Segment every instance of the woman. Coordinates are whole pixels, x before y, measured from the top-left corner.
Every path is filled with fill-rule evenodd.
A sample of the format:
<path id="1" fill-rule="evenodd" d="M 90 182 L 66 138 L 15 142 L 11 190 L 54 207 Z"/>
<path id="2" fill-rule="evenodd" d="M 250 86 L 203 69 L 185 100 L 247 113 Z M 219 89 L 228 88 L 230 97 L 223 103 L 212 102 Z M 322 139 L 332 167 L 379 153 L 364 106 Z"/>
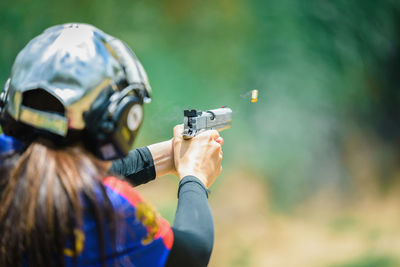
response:
<path id="1" fill-rule="evenodd" d="M 142 104 L 150 98 L 150 89 L 145 72 L 134 54 L 119 40 L 89 25 L 81 24 L 67 24 L 50 28 L 30 42 L 18 55 L 3 94 L 2 127 L 5 133 L 22 141 L 25 145 L 15 164 L 2 165 L 0 193 L 0 266 L 74 266 L 204 266 L 208 264 L 213 242 L 213 225 L 207 199 L 207 189 L 221 172 L 222 140 L 216 131 L 207 131 L 188 141 L 182 139 L 182 126 L 174 127 L 174 139 L 135 150 L 126 155 L 134 140 L 142 119 Z M 118 173 L 134 184 L 139 184 L 169 173 L 175 173 L 180 180 L 176 218 L 172 227 L 152 209 L 128 183 L 111 174 Z"/>

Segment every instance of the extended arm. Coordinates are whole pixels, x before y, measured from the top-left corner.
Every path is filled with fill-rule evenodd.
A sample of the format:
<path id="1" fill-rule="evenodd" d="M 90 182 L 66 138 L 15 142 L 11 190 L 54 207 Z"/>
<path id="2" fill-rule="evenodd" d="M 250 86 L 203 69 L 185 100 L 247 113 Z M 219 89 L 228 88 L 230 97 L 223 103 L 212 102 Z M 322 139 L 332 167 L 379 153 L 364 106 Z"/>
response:
<path id="1" fill-rule="evenodd" d="M 212 216 L 207 199 L 208 195 L 207 189 L 214 181 L 221 171 L 222 152 L 221 147 L 223 140 L 216 131 L 203 132 L 189 141 L 182 139 L 183 126 L 179 125 L 174 128 L 174 137 L 173 141 L 174 149 L 174 160 L 177 172 L 180 182 L 178 193 L 178 205 L 173 227 L 174 237 L 174 243 L 167 262 L 167 266 L 207 266 L 212 252 L 214 237 L 214 230 Z"/>
<path id="2" fill-rule="evenodd" d="M 172 146 L 172 140 L 168 140 L 160 143 L 153 144 L 147 147 L 138 148 L 133 150 L 124 158 L 113 161 L 110 167 L 110 172 L 117 174 L 126 178 L 131 184 L 136 185 L 144 184 L 161 176 L 175 173 L 174 160 Z"/>
<path id="3" fill-rule="evenodd" d="M 213 221 L 207 197 L 208 197 L 206 188 L 210 186 L 221 171 L 222 152 L 221 147 L 223 140 L 216 131 L 208 131 L 197 136 L 189 141 L 184 141 L 182 137 L 183 127 L 181 125 L 174 128 L 174 140 L 163 142 L 152 145 L 147 148 L 141 148 L 138 152 L 142 158 L 148 158 L 149 155 L 154 162 L 147 167 L 152 166 L 154 174 L 152 179 L 170 173 L 175 173 L 180 179 L 180 183 L 178 193 L 178 205 L 174 223 L 172 228 L 174 235 L 174 240 L 172 248 L 168 257 L 167 266 L 207 266 L 210 258 L 213 246 L 214 236 Z M 126 167 L 116 170 L 118 166 L 130 164 L 138 155 L 133 154 L 131 159 L 124 159 L 119 162 L 114 162 L 112 170 L 120 174 L 130 177 L 136 181 L 132 182 L 137 185 L 137 180 L 146 182 L 150 180 L 138 179 L 138 175 L 134 173 L 134 168 L 130 168 L 130 171 L 126 172 Z M 141 151 L 148 156 L 146 157 L 139 153 Z"/>
<path id="4" fill-rule="evenodd" d="M 207 191 L 203 184 L 198 179 L 193 176 L 187 176 L 180 181 L 178 193 L 179 200 L 174 223 L 172 228 L 174 235 L 174 241 L 172 249 L 168 258 L 166 266 L 170 267 L 191 266 L 207 266 L 212 251 L 214 238 L 214 232 L 213 221 L 207 198 Z"/>

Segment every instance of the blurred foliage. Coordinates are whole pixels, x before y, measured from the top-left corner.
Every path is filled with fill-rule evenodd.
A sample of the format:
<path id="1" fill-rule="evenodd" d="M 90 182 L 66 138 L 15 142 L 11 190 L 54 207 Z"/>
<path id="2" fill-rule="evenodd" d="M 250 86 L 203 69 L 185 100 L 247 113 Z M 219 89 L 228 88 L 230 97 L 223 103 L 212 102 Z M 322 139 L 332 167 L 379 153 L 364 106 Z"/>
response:
<path id="1" fill-rule="evenodd" d="M 331 266 L 333 267 L 393 267 L 398 266 L 398 262 L 395 257 L 389 256 L 381 256 L 367 255 L 365 256 L 360 258 L 352 261 L 350 262 L 334 265 Z"/>
<path id="2" fill-rule="evenodd" d="M 247 1 L 241 0 L 187 1 L 181 0 L 117 1 L 105 0 L 100 2 L 89 0 L 55 1 L 1 0 L 0 5 L 0 34 L 2 38 L 0 54 L 0 81 L 5 82 L 9 75 L 12 63 L 18 53 L 28 41 L 51 25 L 69 22 L 83 22 L 92 24 L 128 43 L 141 60 L 147 71 L 154 91 L 152 103 L 145 108 L 146 119 L 137 144 L 142 145 L 170 138 L 173 126 L 182 122 L 184 108 L 212 109 L 227 104 L 234 110 L 233 127 L 224 133 L 224 169 L 242 168 L 260 173 L 268 182 L 274 205 L 282 209 L 288 209 L 321 186 L 333 185 L 347 188 L 350 174 L 346 167 L 344 146 L 348 133 L 354 130 L 370 132 L 390 144 L 396 143 L 399 135 L 399 93 L 398 86 L 400 70 L 400 1 L 392 0 L 377 1 L 369 0 L 347 1 L 255 0 Z M 384 159 L 391 158 L 395 151 L 390 146 L 376 152 Z M 259 103 L 250 104 L 248 92 L 255 88 L 259 90 Z"/>
<path id="3" fill-rule="evenodd" d="M 347 215 L 348 216 L 343 216 L 335 218 L 330 224 L 331 229 L 338 233 L 344 232 L 348 232 L 353 231 L 359 228 L 360 226 L 360 222 L 355 217 Z"/>

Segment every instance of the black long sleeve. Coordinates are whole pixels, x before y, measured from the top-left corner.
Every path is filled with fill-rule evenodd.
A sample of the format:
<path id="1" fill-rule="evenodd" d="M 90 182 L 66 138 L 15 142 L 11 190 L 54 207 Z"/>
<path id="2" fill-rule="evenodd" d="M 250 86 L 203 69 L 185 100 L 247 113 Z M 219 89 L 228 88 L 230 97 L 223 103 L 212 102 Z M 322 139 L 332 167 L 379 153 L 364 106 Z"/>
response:
<path id="1" fill-rule="evenodd" d="M 114 173 L 126 178 L 130 183 L 134 185 L 138 185 L 143 184 L 155 179 L 156 175 L 155 168 L 152 156 L 150 150 L 146 147 L 141 147 L 143 148 L 138 148 L 131 151 L 129 153 L 127 156 L 121 159 L 114 160 L 110 169 L 110 172 Z"/>
<path id="2" fill-rule="evenodd" d="M 178 193 L 178 205 L 173 227 L 172 228 L 174 235 L 174 242 L 166 266 L 170 267 L 191 266 L 197 267 L 207 266 L 211 255 L 214 239 L 214 228 L 212 216 L 207 198 L 208 194 L 207 190 L 201 182 L 195 176 L 185 176 L 180 183 Z"/>

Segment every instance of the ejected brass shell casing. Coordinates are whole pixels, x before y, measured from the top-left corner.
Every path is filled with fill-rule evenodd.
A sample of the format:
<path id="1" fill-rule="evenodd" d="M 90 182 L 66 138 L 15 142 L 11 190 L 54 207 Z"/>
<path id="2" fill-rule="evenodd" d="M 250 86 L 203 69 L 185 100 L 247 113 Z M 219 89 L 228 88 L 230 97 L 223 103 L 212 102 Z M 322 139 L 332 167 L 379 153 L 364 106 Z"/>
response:
<path id="1" fill-rule="evenodd" d="M 251 96 L 251 101 L 252 103 L 256 103 L 258 100 L 258 90 L 254 89 L 253 91 L 252 89 Z"/>

